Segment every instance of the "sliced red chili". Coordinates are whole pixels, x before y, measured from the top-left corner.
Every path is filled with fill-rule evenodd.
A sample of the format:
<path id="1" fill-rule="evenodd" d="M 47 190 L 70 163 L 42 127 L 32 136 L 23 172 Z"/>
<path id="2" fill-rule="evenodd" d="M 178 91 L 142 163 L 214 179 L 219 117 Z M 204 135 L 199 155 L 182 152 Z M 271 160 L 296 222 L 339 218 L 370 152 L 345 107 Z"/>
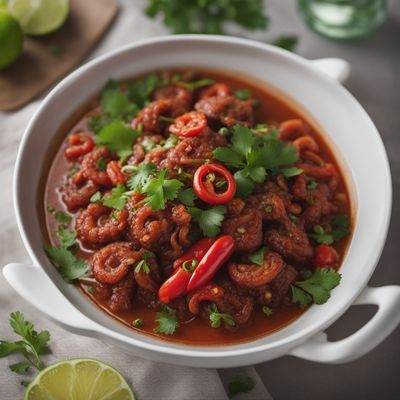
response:
<path id="1" fill-rule="evenodd" d="M 230 235 L 225 235 L 218 238 L 213 244 L 201 260 L 191 276 L 187 288 L 187 292 L 192 291 L 208 283 L 222 266 L 229 258 L 232 254 L 234 249 L 234 239 Z"/>
<path id="2" fill-rule="evenodd" d="M 164 303 L 168 303 L 175 298 L 180 296 L 184 294 L 185 292 L 191 276 L 191 273 L 186 270 L 182 268 L 178 268 L 172 276 L 164 282 L 160 288 L 158 293 L 160 301 Z"/>
<path id="3" fill-rule="evenodd" d="M 212 205 L 224 204 L 229 201 L 234 197 L 236 190 L 236 183 L 231 173 L 224 167 L 218 164 L 204 164 L 197 169 L 194 175 L 193 182 L 193 188 L 197 196 L 205 202 Z M 225 180 L 227 187 L 225 191 L 221 193 L 217 193 L 214 187 L 214 183 L 210 181 L 207 177 L 209 174 L 215 178 L 214 173 L 218 174 Z"/>
<path id="4" fill-rule="evenodd" d="M 106 167 L 106 171 L 113 185 L 116 186 L 119 184 L 124 184 L 126 180 L 125 176 L 122 172 L 120 167 L 117 161 L 113 160 L 108 163 Z"/>
<path id="5" fill-rule="evenodd" d="M 200 261 L 214 242 L 214 239 L 208 238 L 203 238 L 197 242 L 182 255 L 181 257 L 174 261 L 173 266 L 174 271 L 178 268 L 182 267 L 183 263 L 187 261 L 192 261 L 195 259 L 198 261 Z"/>
<path id="6" fill-rule="evenodd" d="M 178 136 L 183 137 L 192 137 L 197 135 L 202 132 L 207 125 L 207 121 L 206 116 L 202 113 L 193 111 L 184 114 L 179 117 L 175 119 L 174 123 L 169 126 L 169 132 Z"/>
<path id="7" fill-rule="evenodd" d="M 339 256 L 336 250 L 331 246 L 324 244 L 320 244 L 315 248 L 314 253 L 313 264 L 317 267 L 330 267 L 337 268 L 339 260 Z"/>
<path id="8" fill-rule="evenodd" d="M 68 139 L 68 146 L 65 150 L 65 156 L 69 159 L 74 159 L 85 154 L 89 153 L 94 147 L 95 143 L 92 137 L 79 133 L 71 135 Z"/>

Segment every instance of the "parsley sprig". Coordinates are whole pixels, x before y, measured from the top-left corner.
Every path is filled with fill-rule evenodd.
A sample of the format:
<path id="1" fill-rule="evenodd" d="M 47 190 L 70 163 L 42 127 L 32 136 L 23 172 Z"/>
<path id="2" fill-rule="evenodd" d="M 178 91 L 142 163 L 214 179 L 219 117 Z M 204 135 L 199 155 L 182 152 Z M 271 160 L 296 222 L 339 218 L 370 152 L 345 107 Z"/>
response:
<path id="1" fill-rule="evenodd" d="M 304 280 L 298 281 L 291 285 L 292 297 L 292 301 L 301 307 L 304 308 L 313 303 L 320 305 L 325 303 L 329 299 L 331 290 L 332 290 L 340 284 L 341 276 L 334 268 L 317 268 L 314 272 L 306 271 L 303 275 Z"/>
<path id="2" fill-rule="evenodd" d="M 210 311 L 209 316 L 211 327 L 216 329 L 220 327 L 223 321 L 226 325 L 232 326 L 235 326 L 235 322 L 233 318 L 230 314 L 226 313 L 220 313 L 217 307 L 214 303 L 210 305 L 209 310 Z"/>
<path id="3" fill-rule="evenodd" d="M 32 368 L 33 368 L 40 372 L 45 366 L 41 356 L 49 352 L 48 343 L 50 339 L 50 335 L 48 331 L 42 331 L 38 332 L 34 329 L 34 325 L 30 321 L 25 320 L 24 315 L 19 311 L 10 313 L 9 322 L 15 334 L 21 337 L 23 339 L 13 342 L 4 340 L 0 340 L 0 358 L 5 357 L 13 353 L 19 353 L 26 359 L 24 360 L 10 365 L 10 369 L 14 372 L 21 374 L 27 372 Z"/>
<path id="4" fill-rule="evenodd" d="M 346 215 L 338 214 L 330 220 L 330 224 L 332 228 L 332 232 L 326 232 L 324 228 L 320 225 L 315 225 L 313 228 L 313 233 L 309 233 L 308 236 L 316 241 L 317 243 L 330 245 L 335 241 L 341 240 L 350 234 L 349 226 L 350 224 L 349 219 Z"/>
<path id="5" fill-rule="evenodd" d="M 156 315 L 156 322 L 158 322 L 157 327 L 153 330 L 157 333 L 168 335 L 172 335 L 176 330 L 180 326 L 176 315 L 176 311 L 162 303 L 160 311 Z"/>
<path id="6" fill-rule="evenodd" d="M 236 169 L 234 176 L 237 186 L 236 194 L 240 197 L 246 197 L 253 191 L 255 184 L 264 182 L 268 173 L 273 172 L 279 172 L 288 177 L 298 175 L 304 171 L 292 165 L 299 159 L 298 152 L 294 146 L 279 140 L 274 134 L 259 135 L 253 130 L 244 126 L 238 125 L 234 125 L 231 140 L 231 147 L 219 147 L 214 150 L 214 157 L 229 167 Z"/>
<path id="7" fill-rule="evenodd" d="M 198 223 L 204 235 L 208 237 L 214 237 L 219 234 L 221 225 L 225 214 L 227 210 L 225 206 L 216 206 L 205 210 L 195 207 L 189 207 L 188 211 L 191 215 L 194 221 Z"/>

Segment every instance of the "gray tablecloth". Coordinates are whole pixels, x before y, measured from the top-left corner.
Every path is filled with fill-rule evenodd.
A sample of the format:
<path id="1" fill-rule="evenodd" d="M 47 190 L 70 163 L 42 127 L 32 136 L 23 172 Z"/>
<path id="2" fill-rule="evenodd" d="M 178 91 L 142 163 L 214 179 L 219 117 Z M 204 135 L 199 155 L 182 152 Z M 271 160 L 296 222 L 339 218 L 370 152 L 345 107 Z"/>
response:
<path id="1" fill-rule="evenodd" d="M 46 359 L 50 362 L 64 358 L 85 356 L 98 358 L 118 368 L 129 380 L 141 400 L 174 399 L 227 399 L 224 387 L 236 374 L 240 373 L 252 376 L 256 382 L 256 389 L 251 393 L 243 395 L 242 399 L 270 399 L 262 380 L 275 399 L 374 399 L 378 398 L 393 399 L 400 397 L 397 382 L 397 376 L 400 369 L 400 329 L 363 359 L 346 365 L 336 366 L 326 366 L 286 357 L 251 368 L 216 371 L 212 370 L 195 370 L 150 362 L 129 356 L 103 342 L 70 334 L 46 319 L 25 302 L 18 297 L 0 276 L 0 338 L 12 338 L 6 321 L 8 312 L 19 309 L 40 328 L 48 329 L 52 334 L 52 354 Z M 400 81 L 398 77 L 400 70 L 400 2 L 393 0 L 390 4 L 391 13 L 387 22 L 377 34 L 364 42 L 344 43 L 340 44 L 326 40 L 307 30 L 296 14 L 294 0 L 271 0 L 267 2 L 272 25 L 267 33 L 255 33 L 249 36 L 266 42 L 281 33 L 294 33 L 300 36 L 299 53 L 310 58 L 336 56 L 346 58 L 352 64 L 352 74 L 346 86 L 358 98 L 377 124 L 388 150 L 394 181 L 394 216 L 398 215 L 400 160 L 398 154 L 400 147 L 400 119 L 398 110 L 400 102 Z M 12 208 L 11 181 L 17 148 L 23 131 L 38 102 L 34 102 L 16 113 L 0 113 L 0 185 L 0 265 L 13 261 L 30 261 L 18 235 Z M 159 23 L 146 19 L 140 12 L 145 0 L 123 0 L 121 4 L 122 10 L 110 33 L 104 38 L 92 57 L 138 39 L 167 33 Z M 371 285 L 400 284 L 400 275 L 397 261 L 400 257 L 396 236 L 400 231 L 398 219 L 393 218 L 387 244 L 381 262 L 371 281 Z M 354 307 L 328 331 L 331 339 L 338 339 L 352 332 L 369 318 L 373 311 L 367 307 Z M 0 400 L 13 400 L 22 398 L 23 391 L 19 384 L 19 377 L 8 370 L 9 360 L 0 359 Z"/>

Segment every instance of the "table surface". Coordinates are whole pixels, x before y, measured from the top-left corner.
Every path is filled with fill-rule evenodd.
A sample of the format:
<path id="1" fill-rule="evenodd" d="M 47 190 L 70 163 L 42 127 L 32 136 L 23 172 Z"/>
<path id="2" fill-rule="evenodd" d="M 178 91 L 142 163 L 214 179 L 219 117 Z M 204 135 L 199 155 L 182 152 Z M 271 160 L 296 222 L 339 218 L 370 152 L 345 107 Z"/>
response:
<path id="1" fill-rule="evenodd" d="M 256 33 L 249 36 L 257 39 L 267 41 L 280 34 L 292 33 L 300 36 L 300 42 L 296 52 L 310 59 L 325 57 L 340 57 L 349 61 L 352 68 L 351 76 L 345 85 L 348 89 L 359 101 L 373 119 L 385 143 L 391 166 L 393 181 L 393 211 L 391 225 L 386 245 L 378 266 L 370 282 L 371 287 L 392 284 L 400 284 L 400 269 L 397 264 L 400 252 L 396 237 L 400 234 L 400 139 L 400 77 L 400 1 L 389 1 L 389 17 L 383 26 L 375 35 L 364 41 L 339 43 L 325 39 L 307 29 L 298 16 L 294 0 L 271 0 L 267 2 L 271 23 L 267 33 Z M 383 398 L 387 400 L 400 398 L 400 391 L 397 380 L 400 369 L 400 329 L 398 328 L 387 340 L 361 359 L 344 365 L 327 365 L 308 362 L 291 357 L 285 357 L 258 365 L 257 370 L 275 400 L 306 398 L 311 399 L 370 399 Z M 15 240 L 16 234 L 15 222 L 10 209 L 11 201 L 11 174 L 20 137 L 19 132 L 14 138 L 7 136 L 6 146 L 0 143 L 0 182 L 3 190 L 0 199 L 0 209 L 9 211 L 0 213 L 0 259 L 1 265 L 14 260 L 16 254 L 20 254 L 20 262 L 26 257 L 21 242 Z M 329 339 L 341 339 L 359 328 L 374 314 L 374 307 L 358 306 L 352 308 L 328 330 Z M 166 33 L 156 22 L 146 22 L 145 29 L 137 33 L 141 37 Z M 143 6 L 144 0 L 139 0 L 138 8 Z M 14 118 L 13 114 L 8 114 L 7 118 Z M 5 321 L 3 314 L 0 321 Z M 132 41 L 126 37 L 126 42 Z"/>

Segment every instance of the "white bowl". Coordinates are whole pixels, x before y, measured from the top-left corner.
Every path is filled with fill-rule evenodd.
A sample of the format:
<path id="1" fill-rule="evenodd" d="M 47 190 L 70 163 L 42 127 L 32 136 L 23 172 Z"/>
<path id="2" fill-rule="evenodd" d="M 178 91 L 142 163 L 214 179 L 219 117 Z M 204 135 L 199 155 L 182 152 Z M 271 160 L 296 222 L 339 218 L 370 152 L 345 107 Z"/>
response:
<path id="1" fill-rule="evenodd" d="M 288 354 L 323 362 L 341 362 L 351 360 L 366 353 L 384 339 L 398 325 L 400 318 L 400 286 L 391 286 L 373 289 L 365 287 L 375 268 L 385 241 L 391 212 L 391 178 L 386 154 L 380 137 L 373 123 L 358 102 L 336 81 L 317 69 L 312 62 L 278 48 L 242 39 L 213 36 L 193 36 L 187 35 L 158 38 L 134 43 L 92 61 L 75 71 L 55 87 L 42 103 L 28 125 L 19 149 L 14 180 L 14 196 L 16 216 L 22 238 L 35 266 L 9 264 L 3 271 L 6 278 L 19 294 L 66 329 L 85 335 L 100 337 L 125 347 L 134 354 L 153 360 L 200 367 L 229 367 L 258 363 Z M 42 207 L 40 192 L 52 152 L 55 136 L 60 127 L 77 109 L 101 89 L 108 78 L 121 79 L 141 74 L 152 69 L 189 66 L 221 69 L 246 74 L 284 94 L 307 114 L 325 132 L 339 159 L 351 190 L 355 223 L 352 241 L 342 267 L 342 282 L 333 292 L 331 299 L 323 306 L 313 306 L 298 319 L 285 328 L 268 336 L 242 344 L 217 347 L 201 347 L 174 343 L 140 334 L 123 326 L 103 313 L 83 296 L 75 286 L 66 284 L 48 260 L 43 250 L 44 236 L 38 210 Z M 379 305 L 377 313 L 364 327 L 346 339 L 332 343 L 321 333 L 352 305 L 370 303 Z M 319 61 L 318 66 L 333 66 L 331 76 L 346 70 L 337 71 L 333 63 Z"/>

